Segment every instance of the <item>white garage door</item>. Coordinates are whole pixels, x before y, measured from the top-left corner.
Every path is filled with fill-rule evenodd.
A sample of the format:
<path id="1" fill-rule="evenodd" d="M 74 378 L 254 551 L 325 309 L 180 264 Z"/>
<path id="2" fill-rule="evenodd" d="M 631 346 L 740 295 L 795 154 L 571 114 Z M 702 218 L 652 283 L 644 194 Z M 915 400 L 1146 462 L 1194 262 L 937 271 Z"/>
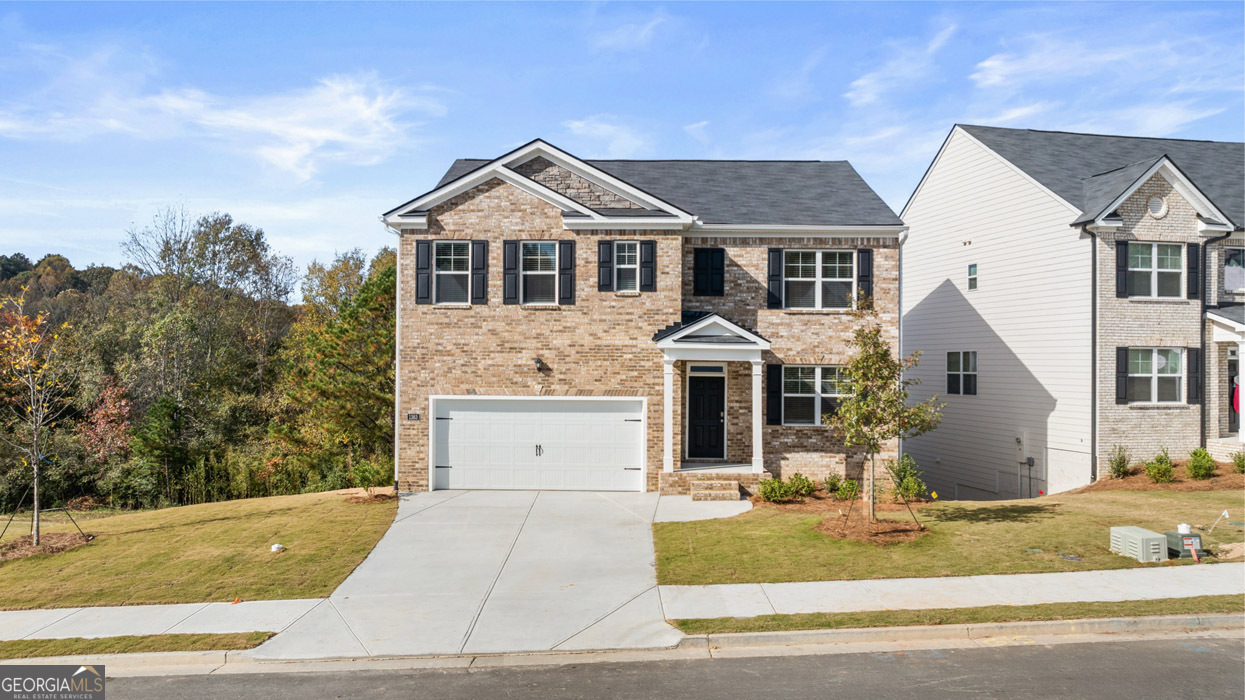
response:
<path id="1" fill-rule="evenodd" d="M 643 403 L 638 400 L 560 399 L 437 399 L 434 408 L 434 489 L 511 489 L 643 491 Z"/>

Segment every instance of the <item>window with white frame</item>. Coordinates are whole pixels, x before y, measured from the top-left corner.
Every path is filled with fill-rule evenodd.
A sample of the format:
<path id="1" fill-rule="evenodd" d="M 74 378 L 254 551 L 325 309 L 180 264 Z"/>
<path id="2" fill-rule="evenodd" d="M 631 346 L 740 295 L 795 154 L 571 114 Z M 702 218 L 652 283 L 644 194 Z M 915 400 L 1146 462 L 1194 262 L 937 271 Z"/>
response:
<path id="1" fill-rule="evenodd" d="M 521 304 L 555 304 L 557 300 L 557 241 L 523 241 L 521 252 Z"/>
<path id="2" fill-rule="evenodd" d="M 1224 248 L 1224 266 L 1223 275 L 1225 291 L 1231 291 L 1236 292 L 1245 291 L 1245 248 Z"/>
<path id="3" fill-rule="evenodd" d="M 851 395 L 850 388 L 843 366 L 783 366 L 783 425 L 823 425 L 826 418 L 834 414 L 842 397 Z"/>
<path id="4" fill-rule="evenodd" d="M 1128 356 L 1127 401 L 1134 402 L 1164 403 L 1183 401 L 1182 382 L 1182 350 L 1178 348 L 1129 348 Z"/>
<path id="5" fill-rule="evenodd" d="M 796 309 L 806 308 L 849 309 L 853 307 L 855 291 L 854 253 L 850 251 L 810 251 L 790 250 L 784 252 L 784 287 L 785 307 Z"/>
<path id="6" fill-rule="evenodd" d="M 615 245 L 615 291 L 636 291 L 638 287 L 638 241 L 617 241 Z"/>
<path id="7" fill-rule="evenodd" d="M 977 264 L 968 264 L 967 288 L 970 290 L 974 290 L 978 288 L 978 268 Z"/>
<path id="8" fill-rule="evenodd" d="M 951 395 L 977 395 L 977 351 L 953 351 L 947 353 L 946 362 L 946 392 Z"/>
<path id="9" fill-rule="evenodd" d="M 1128 288 L 1130 296 L 1143 297 L 1182 297 L 1183 244 L 1175 244 L 1129 242 L 1128 247 Z"/>
<path id="10" fill-rule="evenodd" d="M 470 268 L 470 243 L 466 241 L 434 241 L 434 302 L 441 304 L 469 304 Z"/>

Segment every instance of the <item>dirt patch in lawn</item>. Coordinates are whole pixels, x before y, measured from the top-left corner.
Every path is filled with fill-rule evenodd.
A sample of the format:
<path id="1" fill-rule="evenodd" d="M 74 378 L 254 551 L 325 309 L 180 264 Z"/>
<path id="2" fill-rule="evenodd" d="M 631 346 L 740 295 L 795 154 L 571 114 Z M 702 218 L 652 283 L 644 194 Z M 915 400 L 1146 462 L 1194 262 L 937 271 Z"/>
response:
<path id="1" fill-rule="evenodd" d="M 841 539 L 849 539 L 879 545 L 887 545 L 910 542 L 928 534 L 929 530 L 911 520 L 882 520 L 870 522 L 864 507 L 856 507 L 848 514 L 830 516 L 821 521 L 814 529 L 829 536 Z"/>
<path id="2" fill-rule="evenodd" d="M 349 492 L 345 500 L 349 503 L 381 503 L 397 500 L 397 495 L 391 492 L 383 491 L 378 491 L 374 492 L 369 489 L 367 490 L 356 490 Z"/>
<path id="3" fill-rule="evenodd" d="M 1121 479 L 1106 478 L 1067 493 L 1079 493 L 1122 490 L 1135 491 L 1179 491 L 1183 492 L 1200 491 L 1241 490 L 1245 489 L 1245 474 L 1233 473 L 1231 465 L 1220 464 L 1214 476 L 1210 479 L 1196 480 L 1190 478 L 1183 462 L 1177 462 L 1175 466 L 1175 479 L 1168 483 L 1153 483 L 1145 473 L 1144 467 L 1138 466 L 1133 468 L 1129 476 Z"/>
<path id="4" fill-rule="evenodd" d="M 33 537 L 28 535 L 0 544 L 0 561 L 14 560 L 38 554 L 52 554 L 69 550 L 86 544 L 95 539 L 93 535 L 85 535 L 76 533 L 42 533 L 39 546 L 33 546 Z"/>

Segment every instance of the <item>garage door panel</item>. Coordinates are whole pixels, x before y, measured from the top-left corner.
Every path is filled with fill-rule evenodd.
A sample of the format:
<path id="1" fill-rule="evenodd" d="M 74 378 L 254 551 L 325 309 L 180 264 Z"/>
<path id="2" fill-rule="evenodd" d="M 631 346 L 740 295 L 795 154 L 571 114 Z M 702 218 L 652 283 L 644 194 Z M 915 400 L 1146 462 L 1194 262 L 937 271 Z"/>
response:
<path id="1" fill-rule="evenodd" d="M 434 448 L 438 465 L 453 468 L 436 470 L 434 488 L 588 490 L 643 490 L 642 402 L 581 399 L 483 399 L 475 400 L 439 399 L 435 417 L 451 420 L 435 420 Z"/>

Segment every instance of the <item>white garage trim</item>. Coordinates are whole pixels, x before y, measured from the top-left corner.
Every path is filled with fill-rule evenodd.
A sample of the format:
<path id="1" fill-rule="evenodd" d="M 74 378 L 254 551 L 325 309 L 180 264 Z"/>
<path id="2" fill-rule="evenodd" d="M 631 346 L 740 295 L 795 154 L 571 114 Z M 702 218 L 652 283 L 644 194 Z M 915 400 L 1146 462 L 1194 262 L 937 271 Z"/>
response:
<path id="1" fill-rule="evenodd" d="M 436 483 L 437 401 L 528 401 L 575 402 L 630 402 L 639 404 L 640 431 L 638 447 L 641 491 L 647 491 L 648 458 L 647 451 L 648 428 L 647 397 L 641 396 L 574 396 L 552 395 L 537 396 L 529 395 L 429 395 L 428 400 L 428 426 L 427 430 L 428 446 L 428 491 L 435 490 Z"/>

